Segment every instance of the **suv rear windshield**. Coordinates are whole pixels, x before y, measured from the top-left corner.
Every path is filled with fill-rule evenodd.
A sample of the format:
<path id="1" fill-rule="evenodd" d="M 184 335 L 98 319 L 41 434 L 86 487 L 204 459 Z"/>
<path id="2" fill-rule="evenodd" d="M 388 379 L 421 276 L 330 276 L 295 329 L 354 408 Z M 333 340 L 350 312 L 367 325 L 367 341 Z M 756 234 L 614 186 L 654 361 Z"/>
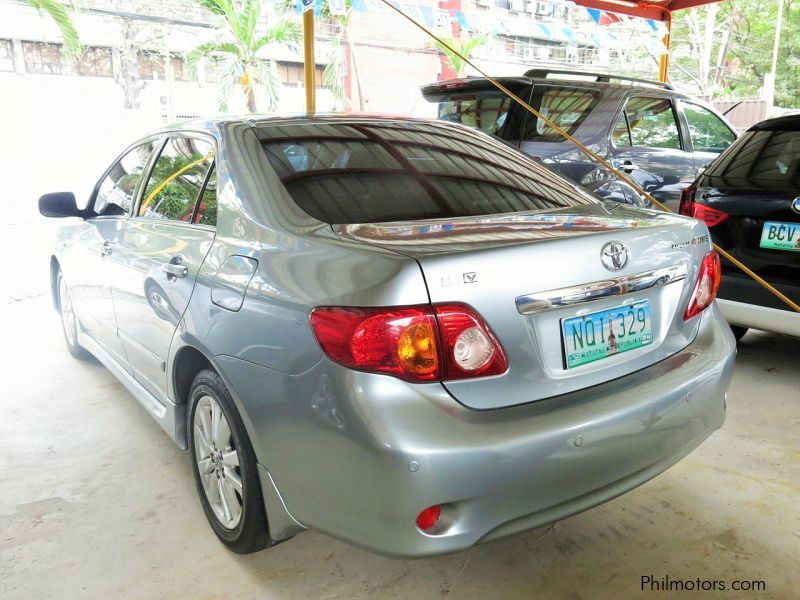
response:
<path id="1" fill-rule="evenodd" d="M 595 107 L 601 96 L 599 91 L 569 87 L 536 84 L 534 89 L 530 103 L 536 110 L 559 127 L 572 135 Z M 522 140 L 526 141 L 541 142 L 565 142 L 564 137 L 543 121 L 531 114 L 527 114 Z"/>
<path id="2" fill-rule="evenodd" d="M 298 206 L 318 220 L 332 224 L 342 224 L 457 217 L 560 208 L 590 203 L 594 200 L 529 157 L 472 130 L 436 122 L 370 120 L 347 122 L 308 122 L 268 125 L 259 130 L 262 146 L 272 166 Z"/>
<path id="3" fill-rule="evenodd" d="M 704 174 L 710 176 L 787 182 L 800 180 L 800 131 L 748 131 L 732 147 L 711 164 Z"/>

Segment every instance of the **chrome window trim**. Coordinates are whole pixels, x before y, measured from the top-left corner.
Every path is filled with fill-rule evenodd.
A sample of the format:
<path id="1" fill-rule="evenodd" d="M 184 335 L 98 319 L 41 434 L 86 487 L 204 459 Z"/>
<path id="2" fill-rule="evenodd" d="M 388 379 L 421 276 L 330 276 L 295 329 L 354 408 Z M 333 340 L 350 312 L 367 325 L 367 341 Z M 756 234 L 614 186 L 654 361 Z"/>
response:
<path id="1" fill-rule="evenodd" d="M 681 264 L 645 272 L 578 285 L 520 296 L 515 299 L 518 312 L 524 315 L 543 312 L 611 297 L 619 296 L 638 291 L 666 285 L 685 279 L 688 275 L 688 266 L 685 262 Z"/>

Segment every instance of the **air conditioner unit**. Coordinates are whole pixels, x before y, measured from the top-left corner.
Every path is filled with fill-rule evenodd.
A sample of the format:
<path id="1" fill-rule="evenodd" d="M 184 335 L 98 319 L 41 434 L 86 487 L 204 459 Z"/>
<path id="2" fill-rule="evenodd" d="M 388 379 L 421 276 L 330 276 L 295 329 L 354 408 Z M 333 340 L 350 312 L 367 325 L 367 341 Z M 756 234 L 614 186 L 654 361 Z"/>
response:
<path id="1" fill-rule="evenodd" d="M 536 8 L 537 3 L 536 0 L 526 0 L 525 5 L 525 12 L 532 14 L 535 14 Z"/>
<path id="2" fill-rule="evenodd" d="M 551 16 L 555 8 L 553 4 L 542 2 L 536 2 L 536 14 L 542 16 Z"/>
<path id="3" fill-rule="evenodd" d="M 524 60 L 532 61 L 536 59 L 535 47 L 527 46 L 522 49 L 522 56 Z"/>
<path id="4" fill-rule="evenodd" d="M 477 5 L 487 7 L 491 7 L 493 4 L 492 0 L 477 0 Z"/>
<path id="5" fill-rule="evenodd" d="M 525 0 L 511 0 L 510 5 L 510 10 L 516 12 L 524 12 Z"/>
<path id="6" fill-rule="evenodd" d="M 545 46 L 535 47 L 535 58 L 539 61 L 548 61 L 550 58 L 550 49 Z"/>

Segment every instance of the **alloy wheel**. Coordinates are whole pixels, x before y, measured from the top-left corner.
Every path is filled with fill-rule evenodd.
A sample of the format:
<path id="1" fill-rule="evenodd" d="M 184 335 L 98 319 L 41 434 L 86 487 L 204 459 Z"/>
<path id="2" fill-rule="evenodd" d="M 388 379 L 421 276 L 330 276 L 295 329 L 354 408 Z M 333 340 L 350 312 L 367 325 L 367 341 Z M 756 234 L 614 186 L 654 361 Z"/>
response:
<path id="1" fill-rule="evenodd" d="M 231 530 L 236 528 L 242 518 L 243 500 L 242 481 L 238 454 L 229 423 L 221 407 L 213 397 L 205 395 L 198 400 L 193 419 L 193 432 L 196 464 L 208 503 L 219 523 L 225 528 Z"/>

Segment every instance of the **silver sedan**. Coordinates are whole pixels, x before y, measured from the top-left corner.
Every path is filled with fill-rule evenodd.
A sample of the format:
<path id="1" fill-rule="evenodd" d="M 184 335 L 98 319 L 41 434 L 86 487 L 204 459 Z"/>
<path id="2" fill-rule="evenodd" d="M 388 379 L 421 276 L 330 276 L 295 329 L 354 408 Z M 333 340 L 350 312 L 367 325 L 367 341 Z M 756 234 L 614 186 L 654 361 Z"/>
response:
<path id="1" fill-rule="evenodd" d="M 419 556 L 450 552 L 558 520 L 613 498 L 649 480 L 685 456 L 722 425 L 735 351 L 734 337 L 713 303 L 721 274 L 703 222 L 598 200 L 517 151 L 479 132 L 444 122 L 382 117 L 319 117 L 228 119 L 185 123 L 138 140 L 111 164 L 82 208 L 70 192 L 41 197 L 41 213 L 64 218 L 50 265 L 54 303 L 61 314 L 67 347 L 77 357 L 89 352 L 111 370 L 177 443 L 190 451 L 201 503 L 216 535 L 235 552 L 253 552 L 311 528 L 389 556 Z"/>

